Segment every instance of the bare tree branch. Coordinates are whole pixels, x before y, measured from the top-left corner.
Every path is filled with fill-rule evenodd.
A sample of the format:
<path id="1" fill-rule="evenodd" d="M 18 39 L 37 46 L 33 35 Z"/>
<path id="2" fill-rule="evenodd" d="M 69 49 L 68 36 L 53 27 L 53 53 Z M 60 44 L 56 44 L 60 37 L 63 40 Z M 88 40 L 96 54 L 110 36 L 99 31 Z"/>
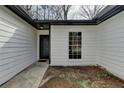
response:
<path id="1" fill-rule="evenodd" d="M 92 20 L 97 14 L 101 12 L 101 10 L 106 6 L 102 5 L 83 5 L 80 10 L 80 14 L 81 16 L 90 20 Z"/>

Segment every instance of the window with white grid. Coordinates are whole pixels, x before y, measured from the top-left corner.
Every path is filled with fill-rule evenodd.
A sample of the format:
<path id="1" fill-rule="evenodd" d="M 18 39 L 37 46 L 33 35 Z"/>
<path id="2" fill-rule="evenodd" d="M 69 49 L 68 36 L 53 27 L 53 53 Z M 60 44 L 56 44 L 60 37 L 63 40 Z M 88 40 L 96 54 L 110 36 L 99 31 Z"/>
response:
<path id="1" fill-rule="evenodd" d="M 69 59 L 81 59 L 81 42 L 82 38 L 80 37 L 82 37 L 82 33 L 80 32 L 69 32 Z"/>

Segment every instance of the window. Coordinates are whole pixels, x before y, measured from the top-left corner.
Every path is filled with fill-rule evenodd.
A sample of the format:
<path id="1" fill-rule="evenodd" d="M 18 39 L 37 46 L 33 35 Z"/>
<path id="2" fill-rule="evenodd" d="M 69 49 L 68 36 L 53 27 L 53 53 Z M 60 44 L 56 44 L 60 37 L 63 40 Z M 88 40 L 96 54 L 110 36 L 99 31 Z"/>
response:
<path id="1" fill-rule="evenodd" d="M 81 59 L 81 38 L 82 40 L 81 36 L 82 36 L 81 32 L 69 32 L 69 59 Z"/>

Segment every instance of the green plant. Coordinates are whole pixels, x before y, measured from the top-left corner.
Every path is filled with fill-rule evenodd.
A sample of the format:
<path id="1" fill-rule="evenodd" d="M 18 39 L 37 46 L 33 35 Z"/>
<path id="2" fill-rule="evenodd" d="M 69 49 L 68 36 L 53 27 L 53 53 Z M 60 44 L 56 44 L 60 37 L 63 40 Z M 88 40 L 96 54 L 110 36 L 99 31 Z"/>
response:
<path id="1" fill-rule="evenodd" d="M 78 81 L 78 84 L 81 86 L 79 87 L 87 88 L 91 87 L 91 81 L 89 80 L 81 80 L 83 81 Z"/>
<path id="2" fill-rule="evenodd" d="M 79 75 L 78 73 L 70 72 L 66 72 L 62 74 L 61 73 L 60 77 L 68 79 L 73 78 L 77 79 Z"/>
<path id="3" fill-rule="evenodd" d="M 99 79 L 105 77 L 110 76 L 107 72 L 103 71 L 98 71 L 96 74 L 97 79 Z"/>

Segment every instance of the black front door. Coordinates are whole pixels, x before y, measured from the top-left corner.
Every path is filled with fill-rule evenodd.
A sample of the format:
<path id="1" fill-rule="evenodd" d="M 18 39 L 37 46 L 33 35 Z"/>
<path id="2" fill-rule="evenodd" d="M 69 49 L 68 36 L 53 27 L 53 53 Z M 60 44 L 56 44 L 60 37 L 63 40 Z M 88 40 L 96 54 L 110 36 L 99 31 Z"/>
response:
<path id="1" fill-rule="evenodd" d="M 40 35 L 40 59 L 48 59 L 49 57 L 49 36 L 47 35 Z"/>

